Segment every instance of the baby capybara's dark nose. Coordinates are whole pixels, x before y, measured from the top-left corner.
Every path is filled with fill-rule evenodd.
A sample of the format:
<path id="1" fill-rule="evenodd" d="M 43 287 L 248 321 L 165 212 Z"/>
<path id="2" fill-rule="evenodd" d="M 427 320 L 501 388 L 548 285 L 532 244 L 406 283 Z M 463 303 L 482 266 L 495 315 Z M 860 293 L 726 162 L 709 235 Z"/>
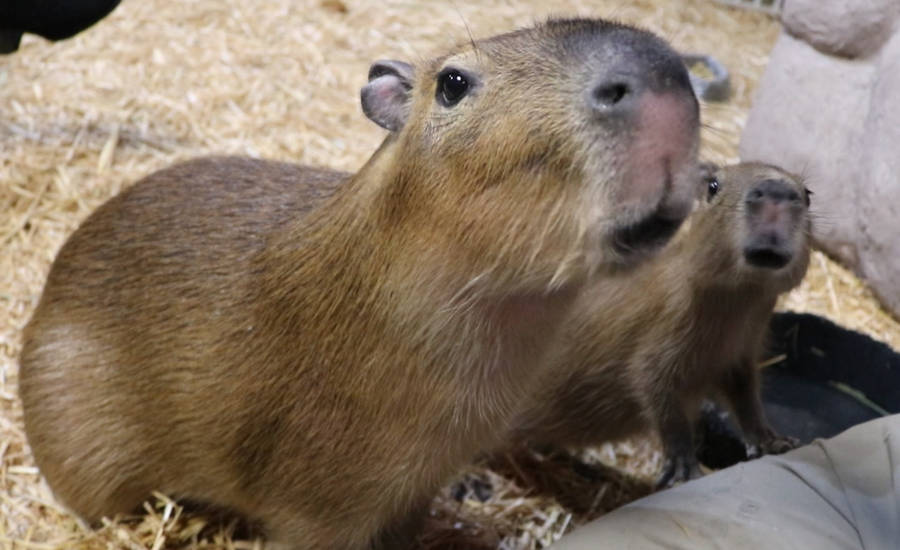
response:
<path id="1" fill-rule="evenodd" d="M 746 193 L 745 197 L 750 233 L 744 248 L 745 259 L 752 265 L 769 268 L 780 268 L 788 264 L 793 254 L 793 241 L 791 235 L 805 207 L 804 199 L 796 187 L 781 179 L 765 179 L 752 186 Z"/>
<path id="2" fill-rule="evenodd" d="M 751 188 L 748 192 L 746 198 L 747 203 L 752 206 L 759 205 L 767 200 L 776 203 L 787 201 L 800 203 L 801 197 L 794 187 L 783 180 L 773 179 L 766 179 Z"/>

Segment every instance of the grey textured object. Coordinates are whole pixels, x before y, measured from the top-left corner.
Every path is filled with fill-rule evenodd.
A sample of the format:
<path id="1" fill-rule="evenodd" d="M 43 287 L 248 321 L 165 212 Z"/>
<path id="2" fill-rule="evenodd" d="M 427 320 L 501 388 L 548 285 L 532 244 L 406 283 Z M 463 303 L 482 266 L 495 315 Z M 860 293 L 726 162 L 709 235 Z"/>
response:
<path id="1" fill-rule="evenodd" d="M 788 32 L 826 54 L 851 58 L 864 57 L 877 52 L 892 35 L 894 23 L 900 10 L 900 3 L 896 0 L 789 0 L 785 4 L 782 19 L 785 28 Z"/>
<path id="2" fill-rule="evenodd" d="M 693 89 L 698 97 L 706 101 L 717 102 L 726 101 L 731 95 L 730 76 L 725 66 L 712 56 L 700 54 L 685 54 L 681 57 L 689 69 L 689 75 Z M 702 64 L 713 76 L 708 79 L 700 76 L 690 69 L 698 64 Z"/>
<path id="3" fill-rule="evenodd" d="M 900 3 L 895 0 L 788 0 L 784 11 L 785 24 L 760 83 L 741 141 L 739 154 L 744 161 L 766 161 L 807 177 L 807 184 L 813 191 L 814 238 L 817 245 L 864 278 L 888 309 L 900 316 L 900 111 L 895 107 L 900 90 Z M 849 46 L 848 37 L 865 37 Z"/>

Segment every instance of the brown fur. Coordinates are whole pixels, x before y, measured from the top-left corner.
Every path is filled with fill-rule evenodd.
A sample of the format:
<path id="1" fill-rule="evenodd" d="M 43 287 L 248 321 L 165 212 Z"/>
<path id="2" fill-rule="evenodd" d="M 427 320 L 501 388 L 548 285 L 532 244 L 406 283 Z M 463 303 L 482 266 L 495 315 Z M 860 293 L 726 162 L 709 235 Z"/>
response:
<path id="1" fill-rule="evenodd" d="M 749 266 L 741 251 L 748 235 L 758 230 L 758 219 L 768 213 L 752 213 L 746 202 L 747 193 L 761 180 L 784 180 L 805 200 L 804 188 L 797 178 L 775 168 L 758 164 L 744 164 L 720 169 L 716 176 L 720 191 L 694 213 L 670 245 L 661 254 L 626 277 L 606 279 L 588 289 L 565 324 L 562 349 L 554 357 L 554 373 L 567 372 L 565 377 L 554 376 L 555 391 L 540 391 L 518 429 L 517 438 L 560 445 L 588 445 L 618 439 L 652 428 L 661 434 L 668 461 L 661 481 L 668 483 L 699 474 L 692 444 L 691 420 L 698 414 L 700 399 L 719 394 L 730 404 L 750 443 L 761 445 L 767 450 L 784 450 L 784 444 L 767 425 L 760 403 L 757 366 L 769 320 L 778 295 L 799 284 L 808 266 L 809 218 L 805 201 L 785 203 L 775 223 L 792 255 L 790 262 L 779 270 Z"/>
<path id="2" fill-rule="evenodd" d="M 691 197 L 697 137 L 697 105 L 688 87 L 678 85 L 659 93 L 682 106 L 684 124 L 665 135 L 681 152 L 658 154 L 666 182 L 624 207 L 619 197 L 644 168 L 628 164 L 633 142 L 644 134 L 627 113 L 613 121 L 586 116 L 580 102 L 589 76 L 611 60 L 641 63 L 675 60 L 675 54 L 654 36 L 596 20 L 551 23 L 470 45 L 416 67 L 408 105 L 387 114 L 408 113 L 408 119 L 355 175 L 235 157 L 195 160 L 152 174 L 98 209 L 66 243 L 54 263 L 39 306 L 25 332 L 20 374 L 26 429 L 37 463 L 59 499 L 89 521 L 135 508 L 153 490 L 227 507 L 261 521 L 274 543 L 295 549 L 362 549 L 376 540 L 389 549 L 406 547 L 436 489 L 479 450 L 494 444 L 547 362 L 540 360 L 555 327 L 590 274 L 629 255 L 613 249 L 614 230 L 650 216 L 669 201 L 678 208 Z M 450 62 L 480 77 L 480 86 L 453 109 L 435 104 L 435 78 Z M 605 43 L 604 58 L 578 47 Z"/>

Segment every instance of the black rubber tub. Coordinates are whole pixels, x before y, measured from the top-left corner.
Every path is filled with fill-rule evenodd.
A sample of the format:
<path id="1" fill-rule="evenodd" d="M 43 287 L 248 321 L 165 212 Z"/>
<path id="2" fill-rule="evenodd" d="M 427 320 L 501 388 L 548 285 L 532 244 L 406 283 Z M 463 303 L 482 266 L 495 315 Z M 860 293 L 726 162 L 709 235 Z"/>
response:
<path id="1" fill-rule="evenodd" d="M 806 443 L 818 438 L 831 437 L 857 424 L 886 415 L 900 413 L 900 355 L 886 345 L 860 333 L 843 328 L 821 317 L 809 314 L 779 313 L 774 316 L 771 325 L 771 364 L 763 369 L 763 400 L 768 419 L 776 430 Z M 701 442 L 699 453 L 701 461 L 711 467 L 724 467 L 745 458 L 744 447 L 737 438 L 729 419 L 717 409 L 706 408 L 701 423 Z"/>

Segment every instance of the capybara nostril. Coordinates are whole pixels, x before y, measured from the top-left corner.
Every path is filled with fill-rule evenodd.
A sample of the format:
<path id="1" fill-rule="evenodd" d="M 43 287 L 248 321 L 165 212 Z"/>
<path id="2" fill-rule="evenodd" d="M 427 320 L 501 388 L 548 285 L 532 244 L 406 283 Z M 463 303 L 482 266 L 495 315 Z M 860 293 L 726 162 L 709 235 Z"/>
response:
<path id="1" fill-rule="evenodd" d="M 651 84 L 653 88 L 658 91 L 679 92 L 687 92 L 692 96 L 694 93 L 687 68 L 683 61 L 677 57 L 667 56 L 662 62 L 657 65 L 657 69 L 655 73 L 656 79 Z"/>
<path id="2" fill-rule="evenodd" d="M 618 43 L 616 48 L 623 53 L 621 60 L 613 67 L 603 67 L 599 81 L 593 81 L 589 96 L 592 108 L 602 112 L 629 105 L 649 91 L 657 95 L 673 94 L 677 96 L 689 98 L 696 109 L 696 100 L 687 69 L 682 60 L 663 43 L 656 41 L 635 41 L 634 30 L 620 30 L 616 39 Z"/>
<path id="3" fill-rule="evenodd" d="M 609 82 L 604 82 L 596 86 L 591 93 L 592 108 L 596 111 L 603 113 L 611 112 L 618 106 L 622 105 L 633 93 L 633 86 L 622 80 L 614 80 Z"/>
<path id="4" fill-rule="evenodd" d="M 662 40 L 646 40 L 646 33 L 632 29 L 620 28 L 610 38 L 613 44 L 612 49 L 622 55 L 615 69 L 619 76 L 626 75 L 623 81 L 633 80 L 640 88 L 657 93 L 672 93 L 694 95 L 688 70 L 681 56 L 677 53 Z"/>
<path id="5" fill-rule="evenodd" d="M 765 198 L 777 203 L 783 201 L 800 202 L 801 198 L 799 193 L 786 181 L 778 179 L 767 179 L 760 182 L 751 189 L 747 195 L 747 202 L 750 203 L 758 202 Z"/>

